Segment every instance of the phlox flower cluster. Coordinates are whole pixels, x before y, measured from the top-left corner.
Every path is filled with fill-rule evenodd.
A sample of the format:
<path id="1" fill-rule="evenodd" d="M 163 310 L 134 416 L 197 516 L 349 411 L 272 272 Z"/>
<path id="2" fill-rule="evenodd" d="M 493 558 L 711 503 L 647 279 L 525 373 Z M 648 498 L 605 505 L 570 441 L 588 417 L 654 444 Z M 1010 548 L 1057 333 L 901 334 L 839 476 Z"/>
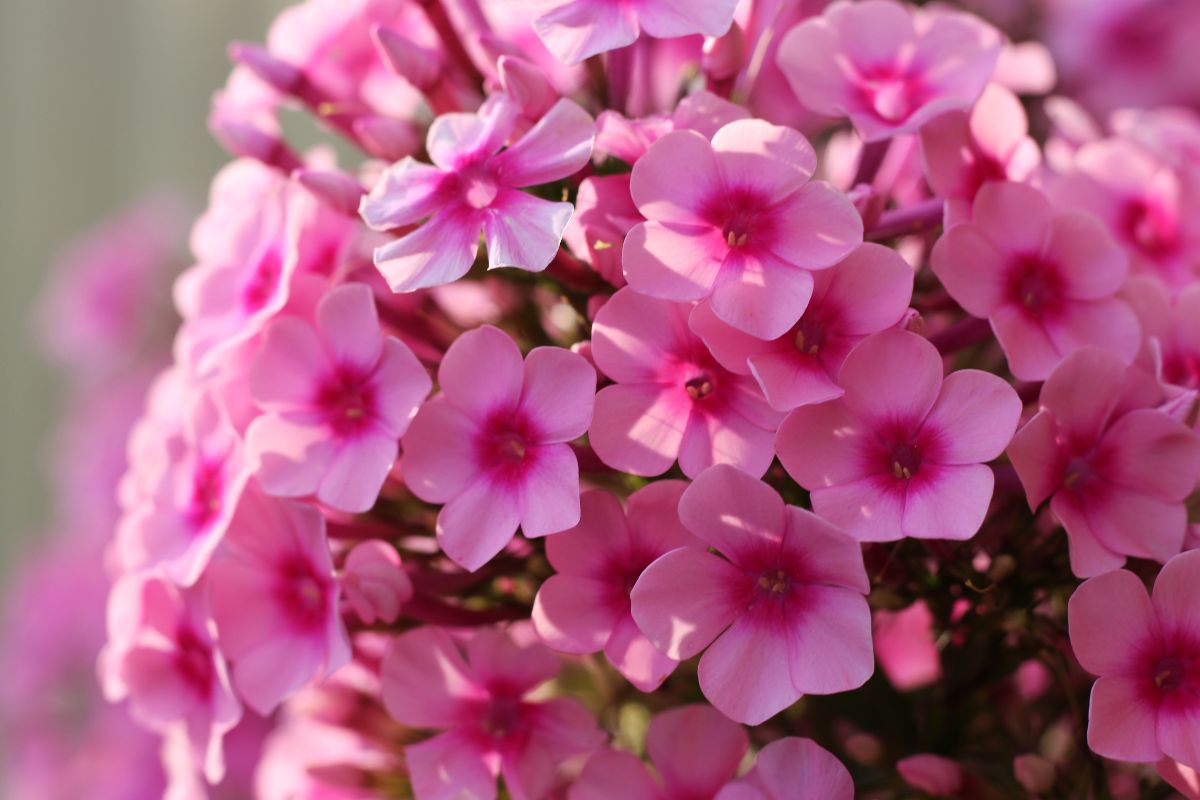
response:
<path id="1" fill-rule="evenodd" d="M 8 716 L 37 729 L 32 693 L 64 690 L 80 665 L 99 674 L 79 746 L 104 764 L 56 776 L 54 723 L 22 753 L 21 797 L 258 797 L 264 800 L 650 798 L 850 800 L 854 797 L 1165 797 L 1166 785 L 1200 799 L 1200 118 L 1191 84 L 1152 107 L 1123 82 L 1153 59 L 1085 62 L 1098 17 L 1153 2 L 908 4 L 899 0 L 304 0 L 280 14 L 262 44 L 232 45 L 233 75 L 214 99 L 209 127 L 231 154 L 190 234 L 190 263 L 167 292 L 160 222 L 146 209 L 75 246 L 38 319 L 53 354 L 79 377 L 79 429 L 98 408 L 121 423 L 63 438 L 62 522 L 90 534 L 47 549 L 14 591 L 14 609 L 50 608 L 47 629 L 80 642 L 72 653 L 17 613 L 8 637 L 23 659 Z M 285 134 L 280 115 L 300 109 L 339 145 L 300 151 Z M 180 321 L 172 343 L 146 310 L 170 294 Z M 1155 104 L 1184 53 L 1162 53 Z M 129 357 L 136 336 L 150 343 L 143 363 Z"/>

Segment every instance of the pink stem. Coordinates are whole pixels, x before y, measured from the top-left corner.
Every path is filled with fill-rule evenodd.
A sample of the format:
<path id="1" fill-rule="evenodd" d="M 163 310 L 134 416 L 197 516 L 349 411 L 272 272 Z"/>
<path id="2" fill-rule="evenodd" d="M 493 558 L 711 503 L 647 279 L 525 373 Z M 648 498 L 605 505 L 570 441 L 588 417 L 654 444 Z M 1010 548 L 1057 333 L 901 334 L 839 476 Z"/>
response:
<path id="1" fill-rule="evenodd" d="M 908 207 L 885 212 L 879 218 L 864 234 L 864 238 L 870 241 L 883 241 L 923 232 L 937 227 L 942 224 L 944 212 L 944 201 L 936 198 Z"/>

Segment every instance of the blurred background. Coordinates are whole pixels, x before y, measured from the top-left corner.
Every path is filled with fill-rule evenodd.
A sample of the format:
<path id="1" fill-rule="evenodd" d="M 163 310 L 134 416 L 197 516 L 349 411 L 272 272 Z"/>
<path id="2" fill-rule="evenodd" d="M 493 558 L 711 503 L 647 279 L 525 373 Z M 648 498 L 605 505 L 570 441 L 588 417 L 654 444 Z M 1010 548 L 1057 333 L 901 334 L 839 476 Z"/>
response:
<path id="1" fill-rule="evenodd" d="M 153 191 L 166 190 L 183 196 L 190 216 L 202 210 L 208 183 L 227 157 L 207 133 L 205 119 L 211 94 L 223 84 L 230 67 L 224 48 L 234 39 L 261 40 L 272 17 L 287 3 L 283 0 L 0 0 L 0 275 L 0 367 L 0 559 L 7 565 L 17 543 L 38 533 L 45 516 L 45 440 L 59 407 L 58 380 L 40 357 L 30 334 L 31 308 L 57 250 L 67 240 Z"/>

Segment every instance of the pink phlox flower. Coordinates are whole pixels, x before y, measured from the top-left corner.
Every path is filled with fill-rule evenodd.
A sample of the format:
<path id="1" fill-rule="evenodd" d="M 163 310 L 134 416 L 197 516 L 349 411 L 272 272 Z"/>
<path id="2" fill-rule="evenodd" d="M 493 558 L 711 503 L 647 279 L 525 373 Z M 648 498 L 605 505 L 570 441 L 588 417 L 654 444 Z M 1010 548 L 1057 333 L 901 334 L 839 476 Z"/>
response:
<path id="1" fill-rule="evenodd" d="M 718 793 L 715 800 L 853 800 L 855 795 L 853 782 L 849 772 L 836 757 L 809 739 L 797 737 L 786 737 L 776 740 L 762 748 L 757 755 L 754 767 L 744 776 Z"/>
<path id="2" fill-rule="evenodd" d="M 339 610 L 338 591 L 322 514 L 314 507 L 268 496 L 253 487 L 243 495 L 221 556 L 210 566 L 208 583 L 213 613 L 224 650 L 232 663 L 233 682 L 241 699 L 261 714 L 268 715 L 282 700 L 311 682 L 325 678 L 351 659 L 350 645 Z"/>
<path id="3" fill-rule="evenodd" d="M 1109 349 L 1127 363 L 1133 360 L 1141 340 L 1136 316 L 1127 303 L 1115 296 L 1127 279 L 1128 260 L 1097 218 L 1081 211 L 1056 212 L 1043 194 L 1028 185 L 1004 182 L 984 185 L 976 195 L 971 222 L 952 226 L 937 242 L 930 258 L 935 273 L 952 297 L 971 315 L 988 319 L 1015 376 L 1023 380 L 1044 380 L 1067 355 L 1087 345 Z"/>
<path id="4" fill-rule="evenodd" d="M 582 182 L 576 196 L 575 213 L 564 232 L 564 241 L 576 256 L 587 263 L 608 282 L 619 289 L 626 284 L 621 257 L 623 242 L 630 229 L 643 220 L 630 195 L 630 176 L 623 174 L 589 177 Z"/>
<path id="5" fill-rule="evenodd" d="M 1192 285 L 1174 294 L 1160 280 L 1151 276 L 1135 276 L 1127 282 L 1123 295 L 1137 313 L 1144 336 L 1143 345 L 1134 366 L 1145 371 L 1160 384 L 1168 396 L 1172 398 L 1191 391 L 1200 390 L 1200 285 Z"/>
<path id="6" fill-rule="evenodd" d="M 695 704 L 673 708 L 659 713 L 651 720 L 646 733 L 646 751 L 654 772 L 632 753 L 605 748 L 593 754 L 568 792 L 568 800 L 607 800 L 616 796 L 630 800 L 672 800 L 676 798 L 712 798 L 733 779 L 749 747 L 749 741 L 744 729 L 707 705 Z"/>
<path id="7" fill-rule="evenodd" d="M 831 117 L 848 117 L 863 139 L 870 143 L 903 133 L 915 133 L 921 126 L 948 110 L 967 109 L 978 99 L 991 77 L 1003 44 L 999 31 L 973 15 L 944 9 L 923 11 L 893 0 L 868 0 L 856 3 L 836 2 L 821 15 L 802 22 L 785 35 L 776 59 L 800 101 L 812 111 Z"/>
<path id="8" fill-rule="evenodd" d="M 389 713 L 404 726 L 441 732 L 404 750 L 416 800 L 450 797 L 496 798 L 496 777 L 503 776 L 506 788 L 516 800 L 536 800 L 545 797 L 555 782 L 562 761 L 594 751 L 605 740 L 590 712 L 575 699 L 534 700 L 530 693 L 556 676 L 561 666 L 557 656 L 540 643 L 521 643 L 508 633 L 486 628 L 459 642 L 442 628 L 424 627 L 396 636 L 385 656 L 382 669 L 383 701 Z"/>
<path id="9" fill-rule="evenodd" d="M 142 724 L 162 734 L 176 730 L 186 738 L 192 757 L 210 783 L 218 783 L 226 771 L 221 739 L 241 720 L 242 708 L 231 688 L 224 657 L 217 647 L 215 632 L 204 596 L 204 588 L 182 589 L 162 578 L 146 572 L 127 574 L 116 582 L 108 600 L 108 642 L 100 657 L 100 676 L 106 698 L 112 703 L 128 698 L 132 715 Z"/>
<path id="10" fill-rule="evenodd" d="M 757 120 L 739 120 L 724 126 L 709 140 L 696 131 L 674 131 L 660 138 L 634 166 L 631 181 L 632 200 L 648 221 L 633 228 L 624 242 L 623 261 L 626 278 L 637 291 L 665 299 L 688 301 L 710 298 L 714 312 L 725 322 L 758 338 L 773 339 L 783 334 L 800 318 L 814 288 L 812 271 L 831 267 L 862 242 L 862 220 L 848 199 L 825 182 L 809 181 L 816 167 L 816 156 L 809 142 L 798 132 Z"/>
<path id="11" fill-rule="evenodd" d="M 699 684 L 707 700 L 728 717 L 755 726 L 796 702 L 804 694 L 831 694 L 859 687 L 874 670 L 870 613 L 864 595 L 870 590 L 858 542 L 808 511 L 787 505 L 772 487 L 725 464 L 705 471 L 685 490 L 679 505 L 680 520 L 693 534 L 719 554 L 688 546 L 666 553 L 646 568 L 632 590 L 632 615 L 644 634 L 669 657 L 684 660 L 705 651 L 698 668 Z"/>
<path id="12" fill-rule="evenodd" d="M 593 156 L 598 162 L 610 156 L 617 158 L 631 165 L 636 163 L 660 137 L 674 130 L 693 130 L 710 139 L 725 125 L 740 120 L 748 119 L 750 115 L 745 108 L 703 89 L 688 95 L 678 102 L 671 114 L 658 114 L 632 120 L 614 110 L 601 111 L 596 120 L 596 138 Z"/>
<path id="13" fill-rule="evenodd" d="M 341 577 L 342 590 L 350 606 L 365 625 L 371 625 L 378 621 L 389 624 L 394 623 L 398 619 L 402 605 L 413 596 L 412 583 L 402 566 L 400 555 L 392 545 L 377 539 L 371 539 L 356 544 L 346 556 Z"/>
<path id="14" fill-rule="evenodd" d="M 641 33 L 660 39 L 670 39 L 692 35 L 721 36 L 727 32 L 733 20 L 737 0 L 567 0 L 533 21 L 534 29 L 547 48 L 564 64 L 577 64 L 590 57 L 633 44 Z"/>
<path id="15" fill-rule="evenodd" d="M 445 504 L 437 518 L 437 539 L 447 557 L 469 570 L 476 570 L 503 549 L 519 526 L 528 538 L 564 531 L 580 522 L 578 461 L 568 442 L 581 436 L 591 422 L 596 381 L 595 370 L 580 356 L 560 347 L 535 347 L 524 360 L 516 343 L 499 328 L 485 326 L 461 335 L 448 350 L 437 372 L 440 393 L 420 408 L 404 439 L 400 471 L 411 492 L 426 502 Z"/>
<path id="16" fill-rule="evenodd" d="M 1038 144 L 1028 135 L 1028 122 L 1024 109 L 1015 94 L 995 84 L 989 84 L 972 109 L 947 112 L 924 125 L 920 131 L 921 156 L 925 176 L 933 192 L 947 201 L 947 224 L 969 220 L 974 197 L 984 184 L 993 181 L 1024 182 L 1040 166 L 1041 154 Z"/>
<path id="17" fill-rule="evenodd" d="M 814 511 L 864 541 L 891 541 L 905 536 L 964 540 L 974 535 L 984 520 L 993 490 L 994 476 L 985 463 L 999 456 L 1012 438 L 1021 414 L 1021 403 L 1013 388 L 999 377 L 977 370 L 959 370 L 943 378 L 943 361 L 934 346 L 916 334 L 894 328 L 866 339 L 847 357 L 838 379 L 845 393 L 840 399 L 795 409 L 779 428 L 776 445 L 780 460 L 793 479 L 811 492 Z"/>
<path id="18" fill-rule="evenodd" d="M 703 546 L 681 525 L 676 508 L 686 484 L 680 481 L 658 481 L 632 494 L 624 511 L 618 498 L 603 490 L 589 490 L 581 496 L 581 518 L 578 526 L 546 540 L 546 555 L 557 573 L 544 582 L 535 599 L 532 617 L 537 634 L 553 649 L 569 653 L 590 653 L 601 650 L 622 675 L 643 692 L 654 691 L 676 667 L 676 661 L 659 652 L 638 629 L 630 613 L 629 591 L 646 566 L 663 554 L 680 546 Z"/>
<path id="19" fill-rule="evenodd" d="M 876 656 L 880 666 L 894 687 L 904 692 L 934 683 L 942 676 L 941 662 L 933 630 L 933 616 L 924 600 L 919 600 L 906 608 L 898 611 L 879 610 L 875 612 L 873 630 Z"/>
<path id="20" fill-rule="evenodd" d="M 589 433 L 589 442 L 604 463 L 620 471 L 649 476 L 664 473 L 677 459 L 685 475 L 693 478 L 714 463 L 728 463 L 760 476 L 773 460 L 772 439 L 782 415 L 770 408 L 751 376 L 738 375 L 721 366 L 687 324 L 695 304 L 673 302 L 647 297 L 627 287 L 617 292 L 597 313 L 592 331 L 592 352 L 598 369 L 616 383 L 601 389 L 596 398 L 596 411 Z"/>
<path id="21" fill-rule="evenodd" d="M 1060 365 L 1042 387 L 1038 412 L 1017 433 L 1007 451 L 1024 487 L 1031 509 L 1051 498 L 1050 509 L 1068 532 L 1071 568 L 1079 577 L 1089 577 L 1123 566 L 1126 556 L 1165 561 L 1180 551 L 1188 524 L 1184 499 L 1194 490 L 1200 470 L 1200 437 L 1164 412 L 1132 403 L 1127 395 L 1128 369 L 1109 352 L 1089 348 L 1073 354 Z"/>
<path id="22" fill-rule="evenodd" d="M 273 495 L 297 497 L 314 494 L 323 504 L 348 512 L 366 512 L 374 503 L 397 455 L 398 443 L 433 383 L 410 349 L 396 338 L 382 336 L 372 290 L 362 283 L 339 286 L 322 299 L 316 311 L 315 327 L 295 317 L 277 319 L 269 326 L 249 374 L 250 391 L 262 414 L 246 429 L 246 456 L 262 488 Z"/>
<path id="23" fill-rule="evenodd" d="M 914 271 L 896 251 L 874 243 L 864 243 L 831 269 L 815 273 L 812 299 L 796 324 L 779 338 L 765 341 L 746 334 L 719 320 L 709 303 L 698 306 L 690 316 L 690 328 L 699 335 L 722 366 L 739 375 L 753 375 L 771 406 L 781 412 L 839 397 L 843 392 L 836 380 L 846 356 L 863 338 L 899 323 L 911 301 Z"/>
<path id="24" fill-rule="evenodd" d="M 379 231 L 403 228 L 428 220 L 409 233 L 376 249 L 374 262 L 394 291 L 403 292 L 452 282 L 466 274 L 475 260 L 481 232 L 487 243 L 489 268 L 510 266 L 539 272 L 554 259 L 573 208 L 570 203 L 546 201 L 520 190 L 524 187 L 545 184 L 565 178 L 585 166 L 590 158 L 595 126 L 591 117 L 573 101 L 559 100 L 534 127 L 505 150 L 517 120 L 514 105 L 503 102 L 488 103 L 478 114 L 453 113 L 440 116 L 429 129 L 427 145 L 432 165 L 406 158 L 389 168 L 361 204 L 361 213 L 368 226 Z"/>
<path id="25" fill-rule="evenodd" d="M 1194 551 L 1175 556 L 1161 569 L 1149 594 L 1141 580 L 1129 571 L 1117 570 L 1089 579 L 1072 594 L 1067 608 L 1071 646 L 1082 668 L 1099 677 L 1092 688 L 1087 737 L 1089 748 L 1107 758 L 1146 763 L 1168 757 L 1191 769 L 1200 769 L 1200 552 Z"/>

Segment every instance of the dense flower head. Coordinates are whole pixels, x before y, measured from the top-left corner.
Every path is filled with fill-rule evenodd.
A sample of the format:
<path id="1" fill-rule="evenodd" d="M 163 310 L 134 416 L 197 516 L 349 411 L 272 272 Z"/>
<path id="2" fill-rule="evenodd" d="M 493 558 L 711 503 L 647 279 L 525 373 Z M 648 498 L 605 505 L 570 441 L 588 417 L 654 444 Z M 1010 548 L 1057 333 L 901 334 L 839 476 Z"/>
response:
<path id="1" fill-rule="evenodd" d="M 1172 0 L 968 0 L 933 5 L 877 0 L 302 0 L 280 13 L 262 44 L 232 43 L 233 73 L 214 99 L 208 126 L 234 158 L 218 175 L 190 236 L 191 263 L 167 293 L 156 283 L 174 266 L 170 203 L 156 199 L 69 247 L 37 319 L 47 350 L 67 368 L 67 419 L 53 446 L 54 509 L 35 558 L 19 560 L 3 634 L 4 792 L 18 798 L 368 800 L 379 798 L 829 800 L 1040 795 L 1079 799 L 1200 795 L 1200 628 L 1194 618 L 1200 498 L 1200 115 L 1193 106 L 1109 108 L 1145 97 L 1196 98 L 1163 64 L 1185 64 L 1195 12 Z M 314 121 L 320 145 L 295 136 L 294 115 Z M 162 335 L 171 302 L 181 321 L 174 337 Z M 1101 762 L 1156 763 L 1157 773 Z"/>

